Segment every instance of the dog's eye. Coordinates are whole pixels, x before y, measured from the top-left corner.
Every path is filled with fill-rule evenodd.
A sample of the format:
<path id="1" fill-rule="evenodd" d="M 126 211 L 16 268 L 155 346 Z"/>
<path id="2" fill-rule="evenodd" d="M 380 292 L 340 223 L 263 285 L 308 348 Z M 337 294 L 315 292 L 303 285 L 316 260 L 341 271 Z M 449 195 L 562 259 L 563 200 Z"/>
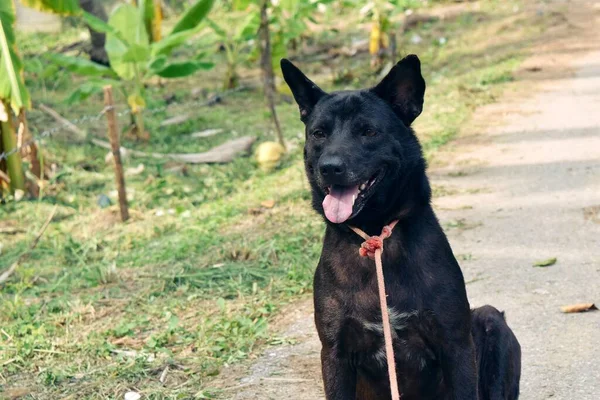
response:
<path id="1" fill-rule="evenodd" d="M 368 129 L 364 131 L 363 136 L 372 137 L 376 136 L 377 134 L 378 133 L 374 130 L 372 129 Z"/>
<path id="2" fill-rule="evenodd" d="M 316 130 L 312 132 L 311 135 L 315 138 L 321 139 L 325 137 L 325 133 L 321 130 Z"/>

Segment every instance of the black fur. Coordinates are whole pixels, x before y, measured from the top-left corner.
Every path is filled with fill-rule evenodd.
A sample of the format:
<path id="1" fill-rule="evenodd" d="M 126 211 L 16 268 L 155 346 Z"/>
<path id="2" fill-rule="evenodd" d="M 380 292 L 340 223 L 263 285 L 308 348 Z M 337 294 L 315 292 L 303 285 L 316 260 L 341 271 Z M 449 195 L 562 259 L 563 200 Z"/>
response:
<path id="1" fill-rule="evenodd" d="M 477 361 L 479 372 L 479 390 L 481 399 L 498 400 L 516 400 L 519 395 L 519 385 L 521 369 L 521 348 L 515 336 L 506 323 L 504 313 L 491 306 L 487 305 L 476 309 L 472 313 L 472 332 L 476 347 Z"/>
<path id="2" fill-rule="evenodd" d="M 374 263 L 371 259 L 359 257 L 358 252 L 362 239 L 349 229 L 347 224 L 359 227 L 371 235 L 380 234 L 382 227 L 396 219 L 400 219 L 391 237 L 385 241 L 383 260 L 388 305 L 393 316 L 394 342 L 399 387 L 403 400 L 478 399 L 478 384 L 475 347 L 471 329 L 471 314 L 462 273 L 430 204 L 431 190 L 425 173 L 426 165 L 418 140 L 410 125 L 422 111 L 425 89 L 418 57 L 411 55 L 400 61 L 377 87 L 365 90 L 325 93 L 288 60 L 281 60 L 283 74 L 300 108 L 301 119 L 306 126 L 305 167 L 312 191 L 313 208 L 324 216 L 323 200 L 332 187 L 354 187 L 364 182 L 374 182 L 355 202 L 347 223 L 333 223 L 328 220 L 322 253 L 314 280 L 315 319 L 322 346 L 321 360 L 327 399 L 389 399 L 390 395 L 386 364 L 382 356 L 383 338 Z M 479 379 L 485 385 L 494 380 L 491 376 Z M 488 357 L 498 360 L 502 355 Z"/>

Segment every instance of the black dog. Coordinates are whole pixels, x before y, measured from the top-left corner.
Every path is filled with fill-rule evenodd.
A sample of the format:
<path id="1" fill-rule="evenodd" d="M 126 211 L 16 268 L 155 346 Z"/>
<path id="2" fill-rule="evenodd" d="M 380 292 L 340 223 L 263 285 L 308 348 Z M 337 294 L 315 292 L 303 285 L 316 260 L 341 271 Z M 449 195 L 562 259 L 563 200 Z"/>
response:
<path id="1" fill-rule="evenodd" d="M 430 204 L 431 190 L 425 173 L 426 165 L 418 140 L 410 125 L 422 111 L 425 86 L 418 57 L 411 55 L 400 61 L 376 87 L 366 90 L 325 93 L 288 60 L 282 60 L 281 65 L 284 77 L 300 109 L 301 119 L 306 126 L 305 167 L 312 190 L 313 207 L 326 218 L 327 226 L 321 258 L 315 274 L 314 286 L 315 320 L 322 345 L 321 360 L 327 399 L 389 399 L 390 395 L 374 264 L 371 259 L 360 257 L 358 250 L 363 240 L 346 225 L 356 226 L 371 235 L 380 235 L 383 226 L 394 220 L 399 220 L 390 238 L 386 240 L 383 261 L 399 387 L 403 400 L 420 399 L 478 399 L 478 376 L 470 307 L 467 299 L 463 275 Z M 500 362 L 504 354 L 493 353 L 483 357 Z M 479 380 L 485 385 L 493 383 L 493 376 L 481 376 Z M 479 390 L 492 398 L 493 385 Z"/>

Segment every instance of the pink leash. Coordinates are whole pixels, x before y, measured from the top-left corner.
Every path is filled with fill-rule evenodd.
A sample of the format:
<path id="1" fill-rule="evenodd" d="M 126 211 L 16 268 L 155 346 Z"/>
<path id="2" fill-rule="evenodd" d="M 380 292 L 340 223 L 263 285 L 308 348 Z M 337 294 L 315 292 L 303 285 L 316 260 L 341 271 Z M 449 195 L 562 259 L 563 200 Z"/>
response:
<path id="1" fill-rule="evenodd" d="M 385 292 L 385 287 L 382 262 L 383 241 L 391 236 L 393 229 L 399 220 L 395 220 L 383 227 L 382 232 L 379 236 L 370 236 L 358 228 L 349 226 L 351 229 L 365 240 L 361 245 L 358 253 L 363 257 L 367 256 L 375 261 L 381 312 L 382 312 L 382 317 L 384 337 L 388 369 L 392 400 L 399 400 L 400 396 L 398 386 L 390 323 L 387 304 L 387 296 Z"/>

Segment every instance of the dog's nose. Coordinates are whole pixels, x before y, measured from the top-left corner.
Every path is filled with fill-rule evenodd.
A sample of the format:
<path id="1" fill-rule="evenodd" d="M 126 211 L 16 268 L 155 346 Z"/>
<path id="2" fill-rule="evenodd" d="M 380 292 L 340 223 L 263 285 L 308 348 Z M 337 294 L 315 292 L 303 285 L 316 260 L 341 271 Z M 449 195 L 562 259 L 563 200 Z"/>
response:
<path id="1" fill-rule="evenodd" d="M 346 167 L 344 162 L 341 157 L 337 156 L 328 156 L 320 158 L 322 159 L 319 162 L 319 170 L 323 178 L 327 178 L 332 179 L 342 177 L 346 172 Z"/>

